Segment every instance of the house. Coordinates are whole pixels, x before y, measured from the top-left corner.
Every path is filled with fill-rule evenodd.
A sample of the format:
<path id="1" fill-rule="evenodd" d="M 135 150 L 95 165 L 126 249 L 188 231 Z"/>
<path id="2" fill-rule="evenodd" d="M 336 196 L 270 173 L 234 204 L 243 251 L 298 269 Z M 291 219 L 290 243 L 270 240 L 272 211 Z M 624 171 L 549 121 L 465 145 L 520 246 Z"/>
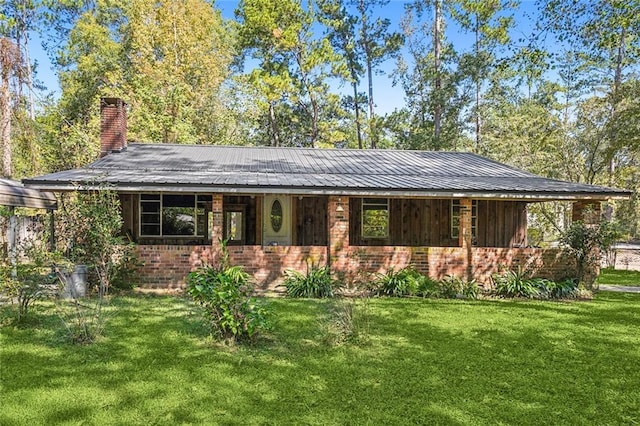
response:
<path id="1" fill-rule="evenodd" d="M 101 100 L 101 158 L 88 166 L 24 180 L 29 187 L 55 192 L 75 190 L 79 184 L 90 187 L 111 186 L 120 194 L 125 231 L 137 244 L 138 256 L 146 263 L 140 272 L 144 285 L 162 287 L 182 286 L 187 273 L 204 262 L 215 262 L 221 251 L 220 241 L 227 238 L 231 263 L 244 266 L 254 277 L 258 288 L 273 289 L 281 280 L 283 271 L 289 268 L 304 270 L 308 262 L 330 265 L 333 271 L 347 281 L 356 280 L 364 274 L 411 265 L 436 279 L 451 274 L 486 282 L 500 267 L 526 266 L 542 276 L 557 278 L 571 274 L 572 260 L 560 249 L 527 248 L 527 205 L 546 200 L 573 200 L 576 218 L 590 206 L 597 210 L 601 200 L 630 196 L 628 191 L 543 178 L 470 153 L 379 150 L 315 149 L 126 143 L 126 103 L 110 98 Z"/>

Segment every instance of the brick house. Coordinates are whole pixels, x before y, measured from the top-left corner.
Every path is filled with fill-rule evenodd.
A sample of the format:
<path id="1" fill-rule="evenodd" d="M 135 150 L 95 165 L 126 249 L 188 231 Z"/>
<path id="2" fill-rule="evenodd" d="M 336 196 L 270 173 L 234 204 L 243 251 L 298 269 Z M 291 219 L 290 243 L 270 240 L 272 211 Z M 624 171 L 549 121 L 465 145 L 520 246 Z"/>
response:
<path id="1" fill-rule="evenodd" d="M 600 200 L 629 197 L 628 191 L 543 178 L 470 153 L 381 150 L 316 149 L 128 143 L 126 139 L 126 104 L 117 98 L 101 100 L 101 158 L 85 167 L 24 180 L 26 185 L 46 191 L 72 191 L 81 185 L 109 184 L 120 193 L 124 230 L 137 244 L 138 255 L 145 264 L 139 274 L 143 285 L 154 287 L 183 286 L 186 273 L 205 262 L 214 263 L 220 254 L 220 239 L 228 239 L 231 263 L 244 266 L 254 277 L 258 289 L 274 289 L 286 268 L 304 270 L 309 262 L 328 265 L 347 282 L 364 278 L 367 274 L 410 265 L 436 279 L 451 274 L 485 281 L 501 267 L 525 266 L 541 276 L 560 278 L 571 274 L 571 261 L 561 249 L 527 248 L 527 205 L 543 201 L 562 200 L 574 201 L 574 217 L 581 217 L 583 211 L 599 210 Z"/>

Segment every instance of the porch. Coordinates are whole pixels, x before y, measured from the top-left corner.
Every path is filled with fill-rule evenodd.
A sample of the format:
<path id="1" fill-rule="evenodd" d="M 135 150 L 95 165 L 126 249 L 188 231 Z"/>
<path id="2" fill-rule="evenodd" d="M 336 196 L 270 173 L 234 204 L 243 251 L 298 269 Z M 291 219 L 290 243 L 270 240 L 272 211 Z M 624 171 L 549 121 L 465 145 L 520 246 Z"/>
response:
<path id="1" fill-rule="evenodd" d="M 192 270 L 204 264 L 215 264 L 221 253 L 220 239 L 229 240 L 228 251 L 231 264 L 243 266 L 253 277 L 257 290 L 276 291 L 286 269 L 306 270 L 308 264 L 330 265 L 333 272 L 348 286 L 367 281 L 371 275 L 411 265 L 424 274 L 437 279 L 453 274 L 488 285 L 491 275 L 503 268 L 525 267 L 540 276 L 557 279 L 566 277 L 572 270 L 571 261 L 561 249 L 526 248 L 526 201 L 408 198 L 375 198 L 335 195 L 318 196 L 287 194 L 224 195 L 220 194 L 182 194 L 183 206 L 175 206 L 175 194 L 121 194 L 125 230 L 136 243 L 139 258 L 145 265 L 140 272 L 141 285 L 150 287 L 171 288 L 184 286 L 186 275 Z M 163 223 L 174 219 L 179 213 L 193 225 L 178 226 Z M 174 235 L 176 229 L 189 229 L 188 235 Z M 186 210 L 190 202 L 193 210 Z"/>

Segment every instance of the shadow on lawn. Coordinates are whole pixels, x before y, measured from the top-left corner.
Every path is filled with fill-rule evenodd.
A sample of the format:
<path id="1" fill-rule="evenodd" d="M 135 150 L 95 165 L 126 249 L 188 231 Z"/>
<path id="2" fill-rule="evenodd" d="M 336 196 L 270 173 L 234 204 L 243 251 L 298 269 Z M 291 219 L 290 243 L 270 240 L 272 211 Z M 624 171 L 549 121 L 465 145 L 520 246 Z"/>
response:
<path id="1" fill-rule="evenodd" d="M 322 343 L 317 320 L 326 313 L 327 301 L 272 300 L 278 312 L 271 338 L 253 347 L 227 348 L 205 342 L 206 330 L 196 317 L 197 307 L 187 300 L 168 297 L 122 298 L 110 304 L 117 312 L 109 323 L 104 340 L 93 346 L 52 346 L 19 352 L 8 349 L 2 370 L 10 373 L 4 389 L 9 396 L 19 394 L 24 388 L 59 390 L 73 377 L 74 389 L 82 389 L 77 399 L 46 410 L 47 423 L 95 418 L 103 410 L 112 410 L 119 422 L 282 424 L 319 423 L 329 424 L 388 423 L 420 424 L 519 423 L 634 423 L 633 408 L 638 401 L 639 378 L 632 366 L 640 365 L 637 338 L 617 339 L 609 328 L 637 324 L 637 312 L 627 302 L 640 299 L 608 294 L 606 301 L 620 302 L 620 307 L 600 306 L 597 302 L 575 303 L 420 300 L 371 300 L 368 344 L 330 348 Z M 87 392 L 105 393 L 104 404 L 93 404 Z"/>

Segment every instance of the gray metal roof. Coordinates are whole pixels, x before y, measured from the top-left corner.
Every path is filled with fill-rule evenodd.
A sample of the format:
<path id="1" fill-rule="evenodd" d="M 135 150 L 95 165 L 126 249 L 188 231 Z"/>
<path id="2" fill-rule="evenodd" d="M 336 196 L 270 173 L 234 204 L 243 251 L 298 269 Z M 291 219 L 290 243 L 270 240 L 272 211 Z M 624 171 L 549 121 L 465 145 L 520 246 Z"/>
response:
<path id="1" fill-rule="evenodd" d="M 176 191 L 242 193 L 275 193 L 406 196 L 427 197 L 483 197 L 517 199 L 604 199 L 631 196 L 629 191 L 549 179 L 541 177 L 471 153 L 387 150 L 318 149 L 162 144 L 130 144 L 126 150 L 108 155 L 83 168 L 60 172 L 24 180 L 28 186 L 53 191 L 72 190 L 80 186 L 112 185 L 120 191 Z"/>
<path id="2" fill-rule="evenodd" d="M 57 202 L 55 196 L 50 193 L 44 193 L 34 189 L 26 188 L 22 183 L 4 178 L 0 178 L 0 205 L 16 207 L 42 208 L 51 210 L 57 208 Z"/>

